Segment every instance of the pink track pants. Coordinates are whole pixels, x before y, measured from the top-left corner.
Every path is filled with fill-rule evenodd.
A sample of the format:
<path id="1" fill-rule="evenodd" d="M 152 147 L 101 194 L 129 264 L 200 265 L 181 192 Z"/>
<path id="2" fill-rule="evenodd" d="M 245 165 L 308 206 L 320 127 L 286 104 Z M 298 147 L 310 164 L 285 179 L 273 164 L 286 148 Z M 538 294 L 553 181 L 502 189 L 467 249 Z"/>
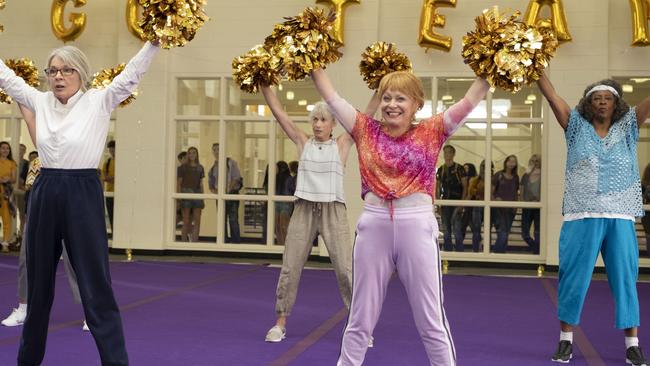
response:
<path id="1" fill-rule="evenodd" d="M 398 272 L 399 277 L 405 288 L 417 328 L 423 343 L 431 365 L 446 366 L 456 366 L 455 349 L 443 306 L 443 295 L 439 253 L 437 242 L 438 226 L 431 206 L 423 206 L 403 208 L 395 208 L 391 219 L 389 209 L 366 204 L 364 211 L 357 224 L 356 235 L 353 253 L 353 288 L 352 301 L 348 321 L 344 332 L 341 351 L 337 365 L 342 366 L 362 365 L 370 338 L 380 315 L 388 284 L 394 271 Z"/>

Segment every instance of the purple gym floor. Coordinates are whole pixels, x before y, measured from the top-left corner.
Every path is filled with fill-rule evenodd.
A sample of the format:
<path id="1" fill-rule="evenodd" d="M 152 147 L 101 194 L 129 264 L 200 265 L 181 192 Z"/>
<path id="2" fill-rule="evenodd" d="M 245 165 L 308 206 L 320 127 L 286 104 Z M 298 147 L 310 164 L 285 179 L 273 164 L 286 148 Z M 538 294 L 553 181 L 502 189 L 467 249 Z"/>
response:
<path id="1" fill-rule="evenodd" d="M 131 366 L 193 365 L 312 365 L 335 365 L 346 315 L 338 293 L 334 273 L 329 270 L 304 270 L 297 301 L 288 325 L 287 340 L 276 344 L 264 343 L 265 333 L 275 320 L 274 307 L 275 288 L 279 269 L 260 265 L 209 264 L 141 261 L 111 263 L 114 290 L 121 309 Z M 559 332 L 556 317 L 556 279 L 446 275 L 444 279 L 445 305 L 455 342 L 459 365 L 551 365 L 550 358 L 555 349 Z M 375 347 L 368 350 L 365 365 L 429 365 L 416 331 L 404 290 L 397 279 L 393 279 L 374 335 Z M 606 281 L 593 281 L 583 313 L 582 326 L 575 332 L 573 365 L 624 365 L 623 334 L 614 328 L 613 304 Z M 59 266 L 56 296 L 50 322 L 50 328 L 44 366 L 99 365 L 99 359 L 91 333 L 81 331 L 83 316 L 81 306 L 73 303 L 63 268 Z M 0 316 L 4 318 L 16 304 L 17 256 L 0 256 Z M 21 327 L 0 327 L 0 365 L 15 365 Z M 650 315 L 650 283 L 638 284 L 642 317 Z M 641 332 L 641 344 L 648 339 Z"/>

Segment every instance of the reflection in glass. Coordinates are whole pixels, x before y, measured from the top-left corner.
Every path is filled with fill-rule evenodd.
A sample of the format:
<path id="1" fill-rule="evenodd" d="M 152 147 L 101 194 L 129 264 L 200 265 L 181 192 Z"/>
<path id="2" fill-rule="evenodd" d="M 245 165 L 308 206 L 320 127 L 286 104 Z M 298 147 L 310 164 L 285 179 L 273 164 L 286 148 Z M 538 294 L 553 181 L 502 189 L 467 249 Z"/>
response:
<path id="1" fill-rule="evenodd" d="M 223 237 L 225 243 L 234 244 L 266 244 L 267 203 L 263 201 L 245 200 L 225 200 L 225 217 Z"/>
<path id="2" fill-rule="evenodd" d="M 505 128 L 496 130 L 492 130 L 493 139 L 492 152 L 492 158 L 496 166 L 496 170 L 502 170 L 505 158 L 510 155 L 514 155 L 524 163 L 518 165 L 518 174 L 520 177 L 524 173 L 528 160 L 532 154 L 536 154 L 541 157 L 543 125 L 540 123 L 504 123 Z"/>
<path id="3" fill-rule="evenodd" d="M 441 113 L 454 104 L 462 99 L 475 79 L 467 77 L 451 77 L 449 78 L 438 78 L 437 90 L 436 113 Z M 470 114 L 467 118 L 486 118 L 486 110 L 485 103 L 483 100 Z"/>
<path id="4" fill-rule="evenodd" d="M 204 186 L 205 170 L 198 158 L 198 150 L 195 146 L 187 149 L 186 161 L 177 168 L 177 192 L 182 193 L 192 193 L 199 194 L 204 193 Z M 202 211 L 205 207 L 203 199 L 180 199 L 179 204 L 183 225 L 181 229 L 181 241 L 198 241 L 200 229 Z"/>
<path id="5" fill-rule="evenodd" d="M 179 115 L 219 115 L 220 79 L 179 79 L 177 82 L 177 109 L 176 113 Z"/>
<path id="6" fill-rule="evenodd" d="M 216 222 L 216 209 L 215 200 L 201 199 L 190 199 L 184 198 L 174 200 L 175 208 L 174 222 L 175 232 L 175 241 L 182 242 L 197 242 L 216 243 L 216 227 L 213 222 Z"/>
<path id="7" fill-rule="evenodd" d="M 291 116 L 302 116 L 306 117 L 308 115 L 310 106 L 322 99 L 314 87 L 312 82 L 308 80 L 302 81 L 284 81 L 276 88 L 276 94 L 287 113 Z M 231 115 L 241 115 L 255 117 L 269 117 L 271 114 L 261 93 L 255 94 L 249 94 L 241 91 L 239 87 L 233 80 L 229 78 L 227 83 L 226 94 L 226 114 Z"/>
<path id="8" fill-rule="evenodd" d="M 539 254 L 539 245 L 525 240 L 522 231 L 522 226 L 527 218 L 524 217 L 524 210 L 537 210 L 538 213 L 540 209 L 528 209 L 513 207 L 493 207 L 490 212 L 492 219 L 493 227 L 491 231 L 491 243 L 490 252 L 495 253 Z M 527 211 L 529 214 L 534 212 Z"/>
<path id="9" fill-rule="evenodd" d="M 212 144 L 219 142 L 219 125 L 218 121 L 180 121 L 176 123 L 176 138 L 175 151 L 178 159 L 177 164 L 180 165 L 183 161 L 179 158 L 179 154 L 186 152 L 189 147 L 194 147 L 198 149 L 199 155 L 199 161 L 201 161 L 207 171 L 212 164 L 211 163 L 214 159 L 212 151 Z"/>
<path id="10" fill-rule="evenodd" d="M 225 215 L 224 238 L 224 242 L 229 243 L 241 243 L 240 217 L 240 201 L 230 200 L 225 201 Z"/>
<path id="11" fill-rule="evenodd" d="M 646 77 L 614 77 L 613 79 L 617 81 L 621 84 L 623 91 L 623 98 L 630 106 L 634 106 L 638 104 L 650 94 L 650 77 L 644 76 Z"/>
<path id="12" fill-rule="evenodd" d="M 264 194 L 259 191 L 264 187 L 264 180 L 268 162 L 268 149 L 269 121 L 258 122 L 252 121 L 228 121 L 226 124 L 226 136 L 228 136 L 225 146 L 226 157 L 237 164 L 242 180 L 242 189 L 237 193 L 242 194 Z M 226 183 L 224 178 L 220 183 Z"/>
<path id="13" fill-rule="evenodd" d="M 541 156 L 538 154 L 533 154 L 528 161 L 526 171 L 522 176 L 520 189 L 522 201 L 535 202 L 539 202 L 541 195 Z M 535 254 L 539 254 L 540 232 L 540 208 L 524 208 L 522 211 L 522 238 L 531 248 Z M 533 229 L 533 236 L 531 236 L 531 226 Z"/>
<path id="14" fill-rule="evenodd" d="M 525 87 L 515 94 L 500 89 L 496 89 L 492 96 L 492 117 L 496 119 L 511 118 L 542 118 L 542 107 L 544 100 L 536 84 L 525 86 Z"/>

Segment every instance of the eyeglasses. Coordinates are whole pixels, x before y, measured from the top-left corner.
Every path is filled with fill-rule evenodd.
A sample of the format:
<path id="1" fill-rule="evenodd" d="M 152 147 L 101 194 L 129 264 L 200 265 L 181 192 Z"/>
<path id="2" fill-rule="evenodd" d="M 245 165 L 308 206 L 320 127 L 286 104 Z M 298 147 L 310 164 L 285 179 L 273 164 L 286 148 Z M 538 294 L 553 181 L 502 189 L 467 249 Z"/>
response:
<path id="1" fill-rule="evenodd" d="M 60 71 L 62 76 L 71 76 L 76 70 L 77 69 L 66 67 L 64 67 L 60 69 L 53 67 L 51 67 L 44 70 L 45 74 L 50 77 L 55 77 Z"/>

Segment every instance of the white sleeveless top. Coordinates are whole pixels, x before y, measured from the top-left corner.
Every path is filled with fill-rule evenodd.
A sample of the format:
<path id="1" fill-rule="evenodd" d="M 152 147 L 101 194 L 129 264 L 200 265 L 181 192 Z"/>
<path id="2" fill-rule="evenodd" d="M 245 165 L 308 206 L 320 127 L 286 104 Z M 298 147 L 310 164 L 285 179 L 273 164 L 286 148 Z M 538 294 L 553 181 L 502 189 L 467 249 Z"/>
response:
<path id="1" fill-rule="evenodd" d="M 297 177 L 295 196 L 302 199 L 315 202 L 333 202 L 335 201 L 345 203 L 343 184 L 343 176 L 344 172 L 343 165 L 340 158 L 337 144 L 335 139 L 331 139 L 325 142 L 317 142 L 311 137 L 305 145 L 300 159 Z"/>

